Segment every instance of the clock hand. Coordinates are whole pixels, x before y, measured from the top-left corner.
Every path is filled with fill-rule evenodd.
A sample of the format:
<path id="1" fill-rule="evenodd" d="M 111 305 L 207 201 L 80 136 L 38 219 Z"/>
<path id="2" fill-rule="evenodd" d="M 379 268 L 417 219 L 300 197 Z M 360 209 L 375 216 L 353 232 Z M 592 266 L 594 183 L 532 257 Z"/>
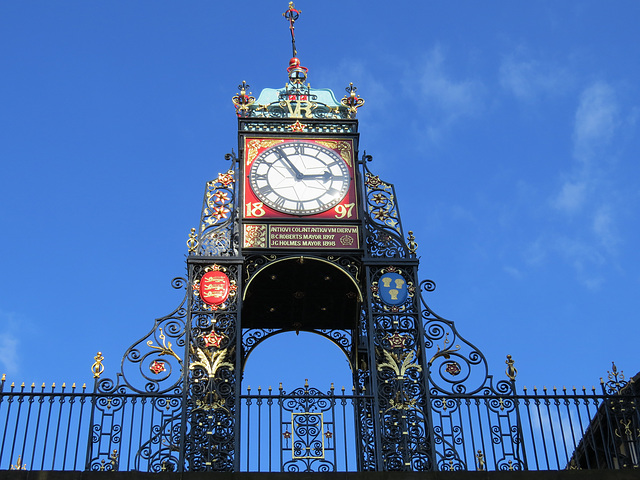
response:
<path id="1" fill-rule="evenodd" d="M 301 179 L 315 179 L 322 180 L 324 184 L 325 183 L 331 179 L 333 178 L 333 176 L 330 171 L 326 171 L 322 174 L 306 174 L 302 175 Z"/>
<path id="2" fill-rule="evenodd" d="M 280 149 L 276 149 L 275 151 L 277 152 L 279 158 L 284 161 L 285 165 L 285 166 L 291 173 L 295 175 L 296 179 L 299 180 L 303 178 L 303 175 L 296 167 L 291 161 Z"/>

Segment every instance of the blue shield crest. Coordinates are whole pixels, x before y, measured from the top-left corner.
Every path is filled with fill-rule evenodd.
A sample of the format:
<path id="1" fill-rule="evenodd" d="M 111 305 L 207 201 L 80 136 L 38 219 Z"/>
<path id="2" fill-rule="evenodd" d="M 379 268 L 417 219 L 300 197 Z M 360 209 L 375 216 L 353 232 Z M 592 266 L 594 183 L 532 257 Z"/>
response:
<path id="1" fill-rule="evenodd" d="M 384 303 L 391 306 L 397 306 L 402 304 L 406 301 L 408 294 L 407 282 L 400 274 L 394 273 L 387 273 L 380 277 L 378 290 L 381 298 Z"/>

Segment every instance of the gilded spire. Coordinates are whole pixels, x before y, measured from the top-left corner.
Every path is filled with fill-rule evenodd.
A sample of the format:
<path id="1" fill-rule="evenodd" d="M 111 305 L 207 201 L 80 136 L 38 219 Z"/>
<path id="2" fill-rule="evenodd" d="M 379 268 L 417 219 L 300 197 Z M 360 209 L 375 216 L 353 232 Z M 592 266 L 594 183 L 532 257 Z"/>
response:
<path id="1" fill-rule="evenodd" d="M 288 10 L 282 14 L 289 22 L 290 26 L 289 28 L 291 33 L 293 57 L 297 57 L 297 51 L 295 43 L 295 39 L 294 24 L 297 20 L 301 12 L 296 9 L 293 2 L 289 2 Z"/>

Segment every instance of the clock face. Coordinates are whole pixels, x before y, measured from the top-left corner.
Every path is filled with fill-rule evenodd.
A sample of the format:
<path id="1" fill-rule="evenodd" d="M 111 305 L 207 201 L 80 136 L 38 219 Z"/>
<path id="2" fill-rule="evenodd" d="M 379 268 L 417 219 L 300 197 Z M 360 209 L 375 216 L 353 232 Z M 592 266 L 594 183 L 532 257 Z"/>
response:
<path id="1" fill-rule="evenodd" d="M 311 215 L 326 211 L 340 203 L 347 193 L 350 185 L 350 174 L 342 158 L 335 152 L 318 144 L 304 141 L 288 141 L 269 148 L 256 157 L 249 172 L 249 182 L 254 193 L 264 204 L 279 212 L 297 215 Z"/>

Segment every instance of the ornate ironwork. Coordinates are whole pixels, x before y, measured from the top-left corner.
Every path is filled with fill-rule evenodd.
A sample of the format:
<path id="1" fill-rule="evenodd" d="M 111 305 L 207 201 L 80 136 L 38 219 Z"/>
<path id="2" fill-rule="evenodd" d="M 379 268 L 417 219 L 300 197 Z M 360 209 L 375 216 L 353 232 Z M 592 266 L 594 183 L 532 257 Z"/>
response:
<path id="1" fill-rule="evenodd" d="M 376 427 L 379 431 L 376 443 L 379 457 L 385 470 L 404 470 L 423 471 L 432 469 L 432 443 L 430 439 L 430 423 L 426 409 L 428 394 L 426 388 L 424 350 L 421 338 L 421 325 L 415 289 L 415 265 L 407 265 L 401 268 L 392 265 L 384 267 L 367 265 L 367 281 L 369 296 L 367 303 L 368 315 L 368 336 L 370 348 L 369 358 L 376 375 L 371 379 L 378 410 Z"/>
<path id="2" fill-rule="evenodd" d="M 116 376 L 115 380 L 108 378 L 100 378 L 97 384 L 97 391 L 101 393 L 123 393 L 128 389 L 135 393 L 166 392 L 179 392 L 181 388 L 183 361 L 173 350 L 174 346 L 180 349 L 185 348 L 186 288 L 185 296 L 176 309 L 168 315 L 155 320 L 154 326 L 147 334 L 132 345 L 125 353 L 122 359 L 120 371 Z M 187 283 L 184 278 L 174 278 L 171 283 L 174 289 L 184 289 Z M 164 365 L 164 369 L 156 373 L 151 366 L 160 363 Z"/>
<path id="3" fill-rule="evenodd" d="M 269 338 L 281 333 L 295 331 L 293 328 L 287 329 L 250 328 L 252 329 L 243 329 L 242 334 L 242 343 L 243 351 L 242 356 L 244 364 L 254 349 L 261 343 Z M 319 335 L 327 339 L 340 348 L 347 358 L 351 361 L 353 352 L 353 339 L 352 332 L 347 330 L 323 329 L 313 329 L 308 331 Z"/>
<path id="4" fill-rule="evenodd" d="M 355 118 L 357 113 L 357 109 L 364 105 L 365 101 L 356 94 L 358 88 L 354 86 L 352 82 L 348 85 L 350 86 L 345 89 L 349 96 L 344 96 L 340 103 L 347 108 L 349 113 L 350 118 Z"/>
<path id="5" fill-rule="evenodd" d="M 206 184 L 205 192 L 199 231 L 197 239 L 190 238 L 188 242 L 189 253 L 204 256 L 233 256 L 238 250 L 238 232 L 236 218 L 235 180 L 237 176 L 233 168 L 226 172 L 222 173 L 215 179 Z"/>
<path id="6" fill-rule="evenodd" d="M 267 132 L 288 134 L 296 130 L 299 120 L 294 121 L 287 119 L 280 121 L 272 121 L 273 119 L 261 121 L 252 119 L 243 121 L 241 118 L 239 125 L 240 132 L 263 133 Z M 304 132 L 308 134 L 323 133 L 328 133 L 340 135 L 351 134 L 357 132 L 357 125 L 354 120 L 334 121 L 336 122 L 324 121 L 321 123 L 304 124 Z"/>
<path id="7" fill-rule="evenodd" d="M 239 93 L 232 97 L 232 101 L 236 109 L 238 116 L 243 116 L 247 114 L 250 108 L 255 102 L 255 97 L 251 96 L 251 92 L 246 93 L 250 86 L 243 80 L 242 83 L 237 87 L 240 91 Z"/>
<path id="8" fill-rule="evenodd" d="M 297 52 L 295 43 L 295 39 L 294 24 L 298 19 L 301 12 L 296 9 L 293 2 L 289 2 L 288 9 L 282 15 L 288 20 L 290 27 L 289 25 L 291 35 L 292 47 L 292 52 L 293 50 L 292 56 L 295 57 L 297 56 Z"/>
<path id="9" fill-rule="evenodd" d="M 238 263 L 230 264 L 219 263 L 209 264 L 200 262 L 190 265 L 190 277 L 192 284 L 192 294 L 190 298 L 190 336 L 189 349 L 187 406 L 189 423 L 185 446 L 185 460 L 191 471 L 201 471 L 205 470 L 226 471 L 233 470 L 235 465 L 236 437 L 235 427 L 236 421 L 236 347 L 238 304 L 236 291 L 239 280 L 240 270 Z M 223 272 L 229 279 L 232 294 L 220 305 L 212 306 L 203 301 L 198 288 L 194 288 L 206 273 L 212 271 Z"/>
<path id="10" fill-rule="evenodd" d="M 365 197 L 365 212 L 366 217 L 365 226 L 366 231 L 365 243 L 369 256 L 377 258 L 407 258 L 414 255 L 415 249 L 412 242 L 412 250 L 408 249 L 403 239 L 404 235 L 397 206 L 394 186 L 383 181 L 376 175 L 371 174 L 366 164 L 372 160 L 371 156 L 365 154 L 362 159 Z"/>

